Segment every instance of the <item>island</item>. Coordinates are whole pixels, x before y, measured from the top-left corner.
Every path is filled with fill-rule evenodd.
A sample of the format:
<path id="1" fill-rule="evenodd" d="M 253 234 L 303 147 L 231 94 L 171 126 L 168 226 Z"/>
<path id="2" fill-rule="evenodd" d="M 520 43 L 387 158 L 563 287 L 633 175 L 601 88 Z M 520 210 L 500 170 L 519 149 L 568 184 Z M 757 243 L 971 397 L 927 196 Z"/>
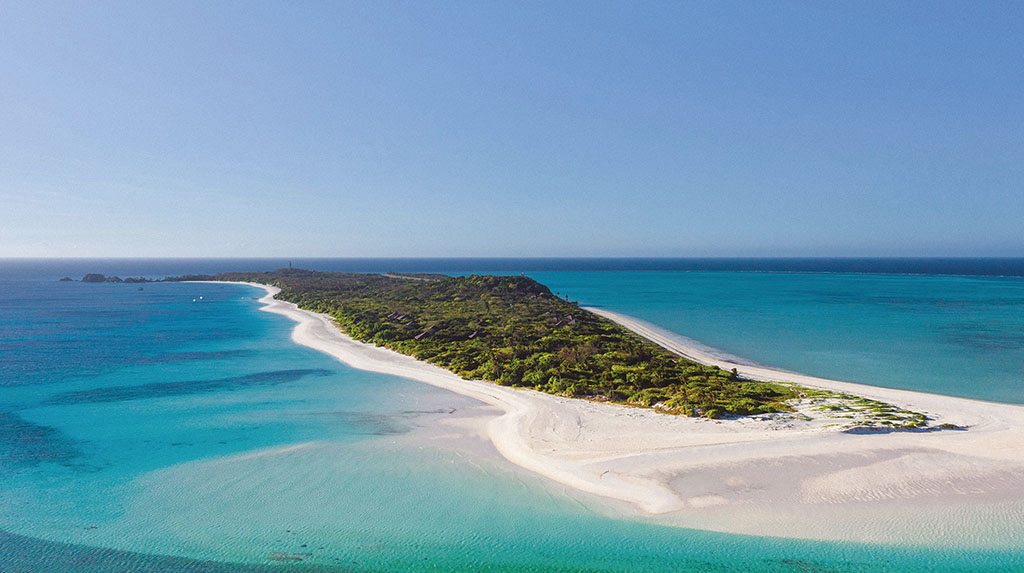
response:
<path id="1" fill-rule="evenodd" d="M 828 419 L 829 426 L 846 431 L 887 430 L 918 430 L 930 427 L 927 415 L 846 393 L 741 377 L 737 371 L 691 360 L 571 301 L 554 295 L 549 288 L 526 276 L 338 273 L 285 268 L 270 272 L 242 272 L 174 277 L 166 280 L 246 282 L 278 287 L 277 299 L 294 303 L 300 309 L 329 315 L 341 330 L 356 340 L 380 346 L 441 367 L 465 379 L 485 380 L 504 386 L 527 388 L 555 395 L 649 408 L 663 413 L 715 419 L 796 411 Z"/>
<path id="2" fill-rule="evenodd" d="M 154 282 L 149 279 L 142 277 L 129 277 L 123 279 L 117 276 L 107 276 L 97 273 L 88 273 L 80 281 L 84 283 L 139 283 Z M 74 280 L 66 276 L 60 279 L 61 282 L 69 282 Z"/>

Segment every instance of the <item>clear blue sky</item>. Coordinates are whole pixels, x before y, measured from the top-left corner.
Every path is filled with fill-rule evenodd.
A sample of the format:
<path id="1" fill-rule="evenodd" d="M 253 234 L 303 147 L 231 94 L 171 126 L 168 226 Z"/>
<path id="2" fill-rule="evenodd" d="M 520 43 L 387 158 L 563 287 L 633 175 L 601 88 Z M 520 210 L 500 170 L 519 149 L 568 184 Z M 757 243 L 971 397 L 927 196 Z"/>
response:
<path id="1" fill-rule="evenodd" d="M 7 2 L 0 4 L 0 256 L 1024 256 L 1024 4 L 1017 2 L 504 2 L 285 2 Z"/>

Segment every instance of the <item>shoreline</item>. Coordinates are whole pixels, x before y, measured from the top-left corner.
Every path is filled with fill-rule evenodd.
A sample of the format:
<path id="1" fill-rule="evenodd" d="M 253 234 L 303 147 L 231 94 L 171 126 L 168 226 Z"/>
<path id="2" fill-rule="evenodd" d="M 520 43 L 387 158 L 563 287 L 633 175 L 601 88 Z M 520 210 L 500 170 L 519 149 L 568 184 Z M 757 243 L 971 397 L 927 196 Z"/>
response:
<path id="1" fill-rule="evenodd" d="M 746 361 L 733 359 L 689 345 L 675 338 L 673 333 L 639 319 L 611 311 L 594 307 L 580 307 L 586 310 L 611 321 L 687 359 L 706 365 L 714 365 L 726 370 L 736 369 L 741 377 L 756 381 L 768 382 L 773 381 L 820 389 L 846 393 L 894 404 L 905 408 L 923 410 L 929 415 L 943 422 L 961 418 L 950 407 L 955 405 L 962 409 L 972 410 L 980 406 L 1005 407 L 1024 411 L 1024 406 L 908 390 L 883 387 L 816 377 L 774 368 Z M 956 425 L 970 426 L 968 416 L 963 424 Z"/>
<path id="2" fill-rule="evenodd" d="M 684 345 L 654 326 L 610 311 L 586 308 L 688 358 L 736 369 L 745 377 L 778 381 L 854 394 L 923 412 L 937 420 L 969 427 L 967 431 L 912 432 L 849 434 L 831 431 L 798 415 L 764 415 L 717 421 L 662 414 L 649 409 L 574 399 L 461 378 L 447 370 L 383 348 L 353 340 L 339 330 L 329 316 L 298 309 L 294 304 L 274 299 L 277 288 L 253 283 L 233 283 L 263 288 L 262 310 L 286 316 L 296 322 L 291 337 L 294 342 L 321 351 L 352 367 L 412 379 L 465 395 L 501 409 L 504 413 L 487 422 L 486 433 L 498 451 L 512 463 L 572 488 L 610 500 L 616 515 L 670 525 L 732 533 L 839 541 L 939 543 L 955 546 L 1017 547 L 1024 531 L 1024 407 L 840 382 L 725 361 Z"/>

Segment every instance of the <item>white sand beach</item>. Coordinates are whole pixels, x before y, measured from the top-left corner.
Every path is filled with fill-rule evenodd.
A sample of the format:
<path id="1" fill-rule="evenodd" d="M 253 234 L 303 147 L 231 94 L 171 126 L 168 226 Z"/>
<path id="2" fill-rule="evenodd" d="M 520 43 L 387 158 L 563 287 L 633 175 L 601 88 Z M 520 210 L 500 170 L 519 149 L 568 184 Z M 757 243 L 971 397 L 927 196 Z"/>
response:
<path id="1" fill-rule="evenodd" d="M 385 349 L 353 340 L 338 329 L 329 316 L 308 312 L 273 298 L 277 288 L 256 284 L 266 290 L 263 310 L 287 316 L 296 322 L 292 340 L 328 354 L 350 366 L 428 383 L 490 404 L 505 412 L 487 421 L 484 430 L 501 454 L 513 463 L 561 483 L 609 499 L 606 505 L 593 509 L 667 524 L 733 533 L 817 539 L 975 547 L 1019 547 L 1024 534 L 1024 407 L 852 384 L 719 360 L 648 324 L 615 313 L 590 309 L 686 357 L 737 371 L 745 377 L 786 382 L 850 393 L 926 413 L 937 423 L 947 422 L 967 429 L 857 433 L 838 432 L 807 412 L 717 420 L 669 415 L 646 409 L 562 397 L 465 379 L 443 369 Z"/>

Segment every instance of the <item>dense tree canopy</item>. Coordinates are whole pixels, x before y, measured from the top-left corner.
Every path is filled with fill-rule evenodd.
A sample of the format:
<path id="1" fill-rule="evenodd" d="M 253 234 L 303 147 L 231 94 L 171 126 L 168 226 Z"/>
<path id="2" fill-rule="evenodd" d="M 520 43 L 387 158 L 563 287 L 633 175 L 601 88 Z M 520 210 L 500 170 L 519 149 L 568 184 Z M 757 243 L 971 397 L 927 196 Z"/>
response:
<path id="1" fill-rule="evenodd" d="M 617 325 L 553 295 L 547 287 L 525 276 L 463 276 L 329 273 L 296 269 L 283 269 L 267 273 L 225 273 L 214 277 L 194 276 L 188 278 L 260 282 L 281 287 L 280 299 L 293 302 L 303 309 L 330 314 L 347 334 L 358 340 L 377 344 L 440 366 L 465 378 L 482 379 L 509 386 L 529 387 L 548 393 L 648 406 L 679 414 L 713 417 L 773 412 L 786 409 L 782 402 L 795 394 L 788 387 L 739 379 L 735 374 L 681 358 Z"/>

